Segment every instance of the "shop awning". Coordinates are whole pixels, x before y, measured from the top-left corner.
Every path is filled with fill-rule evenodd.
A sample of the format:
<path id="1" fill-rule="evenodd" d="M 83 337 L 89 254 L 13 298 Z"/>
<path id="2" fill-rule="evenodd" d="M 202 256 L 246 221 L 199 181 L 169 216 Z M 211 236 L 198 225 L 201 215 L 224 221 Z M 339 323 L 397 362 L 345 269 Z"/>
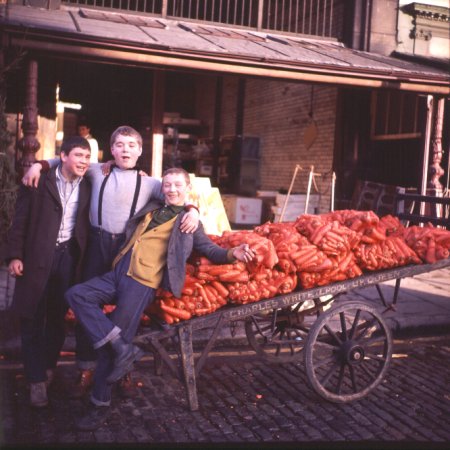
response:
<path id="1" fill-rule="evenodd" d="M 402 59 L 349 49 L 337 41 L 318 39 L 309 39 L 292 35 L 278 35 L 196 22 L 187 22 L 84 8 L 64 6 L 57 10 L 50 10 L 8 4 L 0 6 L 0 23 L 3 29 L 3 43 L 7 46 L 68 58 L 80 58 L 93 61 L 115 61 L 120 63 L 154 67 L 166 67 L 272 78 L 313 83 L 322 83 L 360 87 L 397 89 L 444 95 L 450 94 L 450 77 L 447 70 Z"/>

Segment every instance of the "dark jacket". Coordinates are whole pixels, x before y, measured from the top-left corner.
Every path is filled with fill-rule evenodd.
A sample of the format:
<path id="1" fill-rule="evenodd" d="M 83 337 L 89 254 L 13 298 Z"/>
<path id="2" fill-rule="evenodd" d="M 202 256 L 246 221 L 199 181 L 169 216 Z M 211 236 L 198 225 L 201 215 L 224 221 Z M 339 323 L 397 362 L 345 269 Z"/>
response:
<path id="1" fill-rule="evenodd" d="M 166 268 L 165 268 L 162 282 L 160 287 L 171 292 L 177 297 L 181 297 L 181 292 L 184 286 L 186 273 L 186 262 L 193 250 L 206 257 L 216 264 L 223 264 L 230 262 L 227 249 L 222 248 L 211 241 L 204 231 L 202 224 L 200 222 L 198 229 L 193 233 L 184 233 L 180 231 L 180 227 L 181 221 L 186 212 L 184 211 L 178 215 L 169 239 Z M 159 208 L 163 205 L 157 201 L 151 201 L 144 207 L 132 218 L 128 222 L 125 230 L 126 234 L 125 246 L 131 238 L 136 228 L 147 213 Z"/>
<path id="2" fill-rule="evenodd" d="M 6 259 L 8 263 L 13 259 L 21 259 L 24 265 L 23 275 L 16 279 L 15 290 L 13 298 L 12 310 L 24 317 L 32 318 L 49 278 L 63 210 L 56 182 L 56 167 L 50 171 L 42 174 L 37 188 L 20 187 L 16 205 L 15 215 L 7 237 Z M 91 189 L 88 181 L 84 178 L 79 185 L 79 199 L 76 223 L 74 233 L 79 249 L 80 255 L 76 271 L 78 280 L 80 279 L 82 259 L 86 248 L 89 229 L 89 205 Z"/>

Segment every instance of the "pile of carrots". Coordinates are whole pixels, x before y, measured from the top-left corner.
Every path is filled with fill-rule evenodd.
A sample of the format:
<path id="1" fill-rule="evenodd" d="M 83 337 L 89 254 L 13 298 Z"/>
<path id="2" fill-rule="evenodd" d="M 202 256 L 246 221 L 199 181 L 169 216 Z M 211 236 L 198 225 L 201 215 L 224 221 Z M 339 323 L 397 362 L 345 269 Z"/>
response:
<path id="1" fill-rule="evenodd" d="M 299 289 L 306 289 L 360 276 L 366 271 L 373 271 L 411 264 L 431 263 L 449 257 L 450 243 L 450 231 L 434 227 L 430 224 L 424 227 L 413 226 L 405 228 L 396 217 L 389 215 L 380 218 L 371 211 L 340 210 L 320 215 L 300 215 L 295 222 L 279 223 L 268 222 L 248 231 L 224 232 L 222 236 L 210 236 L 213 241 L 224 248 L 231 248 L 246 242 L 256 255 L 253 261 L 246 263 L 238 262 L 217 266 L 204 257 L 193 255 L 187 263 L 186 280 L 181 298 L 175 298 L 172 294 L 161 289 L 157 293 L 157 298 L 143 315 L 141 322 L 147 324 L 151 315 L 155 315 L 170 324 L 211 313 L 229 303 L 242 304 L 255 302 Z"/>

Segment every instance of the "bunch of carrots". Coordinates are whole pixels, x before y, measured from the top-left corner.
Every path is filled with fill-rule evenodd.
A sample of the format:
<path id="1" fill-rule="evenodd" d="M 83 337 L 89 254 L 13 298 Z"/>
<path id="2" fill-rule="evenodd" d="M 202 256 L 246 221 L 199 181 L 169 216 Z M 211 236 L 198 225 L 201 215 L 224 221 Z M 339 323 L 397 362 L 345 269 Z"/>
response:
<path id="1" fill-rule="evenodd" d="M 306 289 L 348 279 L 362 275 L 363 271 L 375 271 L 410 264 L 431 263 L 449 257 L 450 241 L 450 232 L 430 225 L 423 227 L 411 226 L 406 229 L 396 217 L 387 215 L 380 218 L 371 211 L 340 210 L 320 215 L 300 215 L 295 222 L 281 223 L 266 223 L 249 230 L 225 232 L 220 236 L 210 236 L 213 241 L 224 248 L 231 248 L 246 242 L 257 256 L 250 263 L 236 262 L 217 266 L 204 257 L 193 255 L 187 264 L 185 284 L 180 298 L 175 298 L 172 294 L 161 289 L 157 293 L 157 299 L 146 311 L 141 320 L 142 324 L 148 324 L 148 315 L 156 315 L 170 324 L 211 313 L 229 303 L 245 304 L 291 292 L 298 288 Z M 104 312 L 110 312 L 115 306 L 108 306 Z"/>
<path id="2" fill-rule="evenodd" d="M 439 260 L 444 259 L 449 257 L 450 241 L 450 231 L 443 229 L 436 228 L 430 224 L 425 227 L 412 226 L 405 229 L 404 236 L 407 245 L 415 251 L 422 261 L 432 264 Z"/>

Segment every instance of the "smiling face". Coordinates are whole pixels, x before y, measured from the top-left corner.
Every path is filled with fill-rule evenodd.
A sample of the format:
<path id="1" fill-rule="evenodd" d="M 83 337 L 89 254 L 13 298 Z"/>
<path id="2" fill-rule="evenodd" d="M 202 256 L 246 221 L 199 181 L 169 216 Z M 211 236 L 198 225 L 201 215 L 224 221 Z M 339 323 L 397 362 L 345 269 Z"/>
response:
<path id="1" fill-rule="evenodd" d="M 189 192 L 191 188 L 191 184 L 187 182 L 186 177 L 183 173 L 169 173 L 164 176 L 162 182 L 162 191 L 165 197 L 165 201 L 167 205 L 182 206 L 185 204 L 186 197 Z"/>
<path id="2" fill-rule="evenodd" d="M 135 137 L 123 135 L 119 134 L 116 138 L 114 142 L 111 147 L 111 152 L 115 160 L 116 165 L 121 169 L 130 169 L 135 167 L 137 160 L 142 153 L 142 148 L 138 142 Z"/>
<path id="3" fill-rule="evenodd" d="M 90 156 L 91 154 L 89 149 L 78 147 L 74 147 L 67 153 L 61 151 L 61 156 L 62 165 L 61 170 L 64 177 L 69 180 L 74 180 L 75 178 L 84 176 L 89 166 L 90 162 Z"/>

